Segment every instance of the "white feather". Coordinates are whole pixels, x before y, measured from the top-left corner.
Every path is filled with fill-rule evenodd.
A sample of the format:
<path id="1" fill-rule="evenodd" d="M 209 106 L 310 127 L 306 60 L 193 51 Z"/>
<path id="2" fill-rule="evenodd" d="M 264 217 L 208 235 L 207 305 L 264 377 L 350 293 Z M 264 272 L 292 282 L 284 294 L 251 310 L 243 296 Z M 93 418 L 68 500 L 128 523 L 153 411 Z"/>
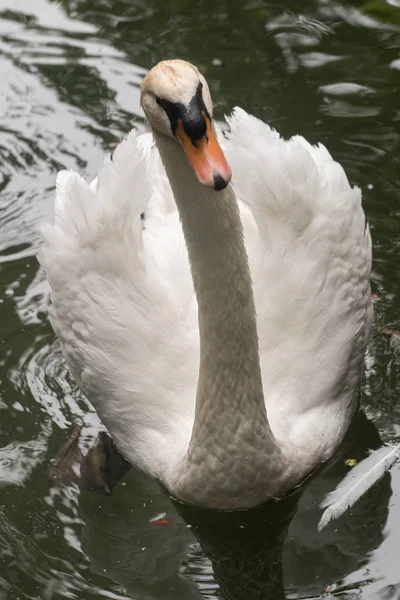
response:
<path id="1" fill-rule="evenodd" d="M 327 494 L 321 503 L 321 508 L 325 508 L 318 525 L 318 530 L 320 531 L 333 520 L 338 519 L 345 511 L 356 503 L 393 465 L 400 457 L 400 444 L 395 446 L 385 445 L 373 452 L 366 458 L 356 465 L 351 470 L 334 490 Z"/>
<path id="2" fill-rule="evenodd" d="M 182 230 L 169 187 L 158 156 L 151 148 L 152 135 L 138 136 L 132 131 L 104 164 L 94 184 L 90 185 L 75 173 L 64 171 L 58 175 L 54 226 L 46 225 L 43 229 L 45 244 L 38 258 L 46 271 L 52 291 L 51 322 L 61 342 L 63 353 L 76 380 L 110 429 L 120 451 L 135 464 L 159 478 L 165 472 L 163 458 L 168 456 L 171 464 L 175 463 L 177 452 L 188 445 L 194 416 L 198 351 L 196 305 Z M 141 215 L 146 206 L 146 216 L 143 229 Z M 158 186 L 152 185 L 153 177 Z"/>
<path id="3" fill-rule="evenodd" d="M 234 186 L 242 205 L 242 217 L 251 268 L 258 320 L 258 327 L 262 372 L 268 416 L 274 435 L 281 441 L 290 440 L 298 450 L 297 459 L 301 464 L 316 454 L 327 459 L 338 446 L 354 412 L 357 403 L 356 394 L 372 317 L 370 294 L 371 240 L 362 207 L 360 190 L 350 186 L 343 169 L 322 145 L 312 146 L 299 135 L 286 142 L 268 125 L 236 107 L 228 122 L 230 129 L 226 143 L 226 153 L 232 169 Z"/>

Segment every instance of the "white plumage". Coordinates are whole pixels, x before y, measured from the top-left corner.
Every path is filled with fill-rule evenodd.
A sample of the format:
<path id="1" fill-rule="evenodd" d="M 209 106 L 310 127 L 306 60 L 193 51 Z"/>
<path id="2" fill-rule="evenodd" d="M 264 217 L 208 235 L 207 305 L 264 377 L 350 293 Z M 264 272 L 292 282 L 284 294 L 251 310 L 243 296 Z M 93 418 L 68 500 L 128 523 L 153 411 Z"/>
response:
<path id="1" fill-rule="evenodd" d="M 234 116 L 228 120 L 232 133 L 228 134 L 227 156 L 233 170 L 233 180 L 239 199 L 252 209 L 252 214 L 243 219 L 252 272 L 257 311 L 262 371 L 268 416 L 274 434 L 284 437 L 292 433 L 296 447 L 304 447 L 305 452 L 322 451 L 325 458 L 331 455 L 356 404 L 352 395 L 359 384 L 365 347 L 372 319 L 370 293 L 371 241 L 361 204 L 360 188 L 351 188 L 343 170 L 323 146 L 313 147 L 301 136 L 285 141 L 265 124 L 239 109 L 235 109 Z"/>
<path id="2" fill-rule="evenodd" d="M 383 445 L 351 469 L 335 489 L 327 494 L 320 505 L 324 510 L 318 525 L 319 532 L 326 527 L 330 522 L 338 518 L 350 507 L 382 477 L 400 457 L 400 445 L 392 446 Z"/>
<path id="3" fill-rule="evenodd" d="M 371 242 L 362 207 L 360 190 L 350 186 L 344 172 L 323 146 L 313 147 L 300 137 L 285 141 L 267 125 L 237 108 L 228 120 L 230 131 L 225 138 L 216 132 L 232 170 L 233 189 L 238 199 L 254 293 L 262 385 L 268 423 L 262 432 L 262 407 L 253 399 L 253 377 L 238 348 L 230 340 L 230 330 L 246 344 L 245 309 L 230 317 L 230 293 L 226 297 L 225 337 L 215 360 L 234 365 L 239 375 L 234 384 L 225 365 L 213 375 L 211 358 L 204 367 L 201 361 L 197 295 L 202 294 L 201 277 L 192 257 L 190 266 L 181 220 L 185 226 L 186 205 L 196 214 L 186 240 L 189 248 L 202 227 L 204 260 L 209 262 L 210 286 L 218 287 L 220 263 L 212 248 L 225 248 L 223 235 L 216 242 L 218 217 L 207 223 L 206 211 L 219 211 L 219 202 L 236 203 L 230 186 L 219 193 L 200 185 L 193 175 L 182 150 L 172 136 L 168 137 L 144 103 L 154 134 L 137 135 L 132 131 L 105 163 L 92 186 L 75 173 L 64 171 L 58 175 L 54 225 L 46 225 L 40 259 L 50 281 L 52 302 L 50 318 L 71 371 L 126 459 L 162 481 L 179 498 L 207 506 L 230 508 L 250 506 L 287 492 L 330 456 L 340 444 L 358 404 L 358 391 L 372 314 L 370 292 Z M 232 251 L 223 265 L 232 270 L 228 282 L 232 290 L 241 289 L 240 274 L 230 259 L 235 246 L 232 232 Z M 206 400 L 198 389 L 199 374 L 209 384 Z M 180 61 L 169 61 L 171 71 L 194 68 Z M 192 433 L 195 421 L 208 421 L 196 438 Z M 177 199 L 178 191 L 194 197 L 187 205 Z M 204 102 L 210 113 L 207 88 L 203 87 Z M 221 229 L 230 232 L 226 219 L 221 217 Z M 211 315 L 215 303 L 204 304 Z M 195 294 L 192 274 L 198 283 Z"/>

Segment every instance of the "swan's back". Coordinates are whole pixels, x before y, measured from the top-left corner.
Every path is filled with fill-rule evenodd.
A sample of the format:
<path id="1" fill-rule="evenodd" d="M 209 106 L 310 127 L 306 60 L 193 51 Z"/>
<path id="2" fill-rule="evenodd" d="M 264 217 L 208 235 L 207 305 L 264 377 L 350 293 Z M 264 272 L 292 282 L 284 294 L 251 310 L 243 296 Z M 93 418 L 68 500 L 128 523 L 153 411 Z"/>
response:
<path id="1" fill-rule="evenodd" d="M 227 158 L 232 167 L 234 187 L 244 205 L 242 212 L 256 303 L 263 383 L 268 415 L 272 430 L 279 440 L 291 442 L 295 448 L 311 456 L 314 452 L 318 460 L 330 456 L 342 437 L 357 406 L 357 397 L 365 350 L 372 319 L 370 284 L 371 256 L 371 240 L 361 203 L 361 191 L 356 187 L 351 187 L 341 166 L 335 162 L 323 146 L 312 146 L 299 136 L 286 142 L 268 126 L 240 109 L 235 109 L 233 117 L 229 119 L 230 131 L 226 147 Z"/>

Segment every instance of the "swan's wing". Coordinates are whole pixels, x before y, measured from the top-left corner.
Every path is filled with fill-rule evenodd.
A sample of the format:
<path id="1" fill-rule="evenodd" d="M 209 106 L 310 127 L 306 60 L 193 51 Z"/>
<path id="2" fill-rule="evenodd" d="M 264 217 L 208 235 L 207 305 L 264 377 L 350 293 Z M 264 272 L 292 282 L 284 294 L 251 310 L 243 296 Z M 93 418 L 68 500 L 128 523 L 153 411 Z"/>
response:
<path id="1" fill-rule="evenodd" d="M 179 219 L 165 175 L 149 135 L 137 136 L 134 131 L 116 149 L 112 157 L 106 161 L 92 186 L 70 170 L 58 174 L 54 225 L 47 224 L 43 230 L 44 244 L 39 259 L 46 271 L 51 290 L 50 318 L 68 364 L 77 381 L 109 429 L 119 449 L 127 459 L 162 479 L 167 455 L 170 466 L 174 464 L 174 457 L 186 449 L 191 434 L 196 390 L 199 346 L 196 307 L 188 260 Z"/>
<path id="2" fill-rule="evenodd" d="M 233 173 L 233 183 L 243 204 L 242 213 L 255 293 L 263 379 L 269 419 L 274 433 L 282 440 L 292 441 L 295 447 L 320 460 L 330 455 L 340 439 L 356 406 L 355 397 L 372 316 L 370 293 L 371 241 L 361 204 L 361 191 L 351 187 L 341 166 L 334 161 L 323 146 L 313 147 L 300 137 L 285 141 L 267 125 L 238 108 L 228 120 L 231 132 L 227 134 L 226 151 Z"/>

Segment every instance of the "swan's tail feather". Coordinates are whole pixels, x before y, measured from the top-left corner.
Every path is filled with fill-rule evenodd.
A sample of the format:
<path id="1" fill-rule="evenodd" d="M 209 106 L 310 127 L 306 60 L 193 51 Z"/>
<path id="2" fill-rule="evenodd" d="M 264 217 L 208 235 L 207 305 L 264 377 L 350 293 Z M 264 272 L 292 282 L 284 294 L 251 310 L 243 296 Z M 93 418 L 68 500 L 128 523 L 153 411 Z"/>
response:
<path id="1" fill-rule="evenodd" d="M 400 457 L 400 444 L 395 446 L 385 445 L 373 452 L 350 471 L 335 489 L 326 496 L 321 503 L 321 508 L 325 508 L 318 525 L 318 530 L 320 531 L 333 520 L 338 519 L 345 511 L 356 503 L 383 475 Z"/>

